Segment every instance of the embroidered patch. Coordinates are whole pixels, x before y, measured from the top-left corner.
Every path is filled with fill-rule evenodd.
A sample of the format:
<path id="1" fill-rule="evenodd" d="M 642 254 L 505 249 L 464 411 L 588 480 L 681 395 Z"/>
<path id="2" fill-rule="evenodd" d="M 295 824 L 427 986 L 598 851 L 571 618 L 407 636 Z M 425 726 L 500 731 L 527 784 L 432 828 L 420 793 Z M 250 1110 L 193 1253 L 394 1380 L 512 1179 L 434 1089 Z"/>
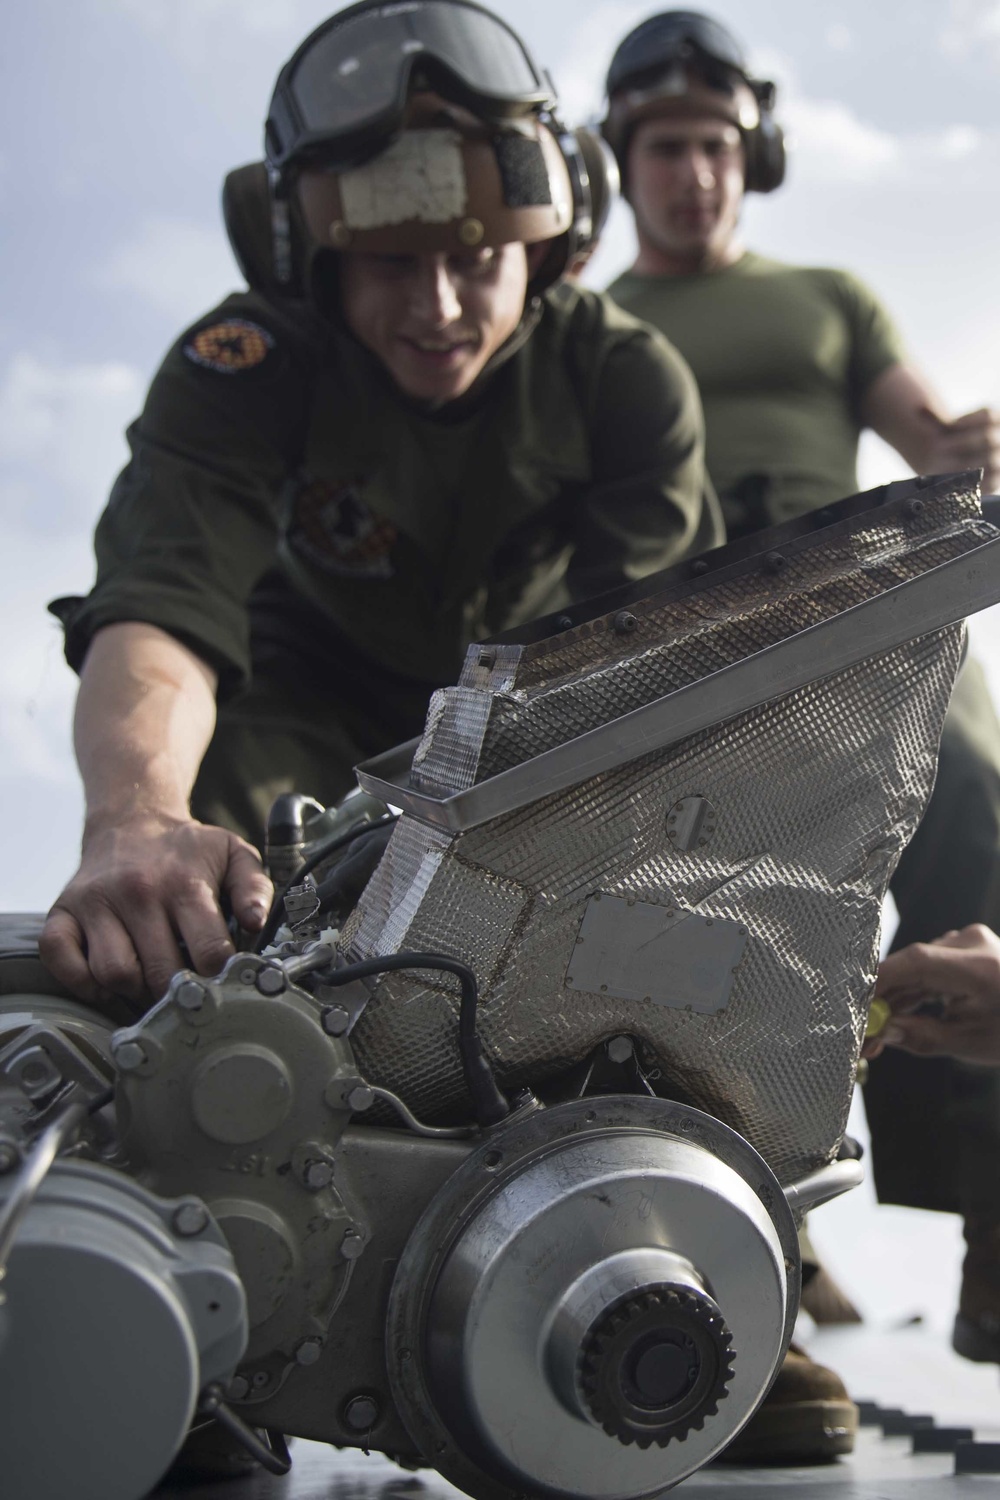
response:
<path id="1" fill-rule="evenodd" d="M 395 526 L 376 515 L 360 496 L 358 486 L 362 481 L 341 483 L 322 480 L 306 481 L 295 500 L 289 540 L 296 550 L 329 573 L 357 578 L 386 579 L 393 575 L 391 551 L 398 534 Z"/>
<path id="2" fill-rule="evenodd" d="M 275 346 L 275 339 L 263 326 L 248 320 L 233 317 L 200 330 L 183 345 L 183 354 L 194 363 L 219 373 L 234 374 L 260 366 Z"/>

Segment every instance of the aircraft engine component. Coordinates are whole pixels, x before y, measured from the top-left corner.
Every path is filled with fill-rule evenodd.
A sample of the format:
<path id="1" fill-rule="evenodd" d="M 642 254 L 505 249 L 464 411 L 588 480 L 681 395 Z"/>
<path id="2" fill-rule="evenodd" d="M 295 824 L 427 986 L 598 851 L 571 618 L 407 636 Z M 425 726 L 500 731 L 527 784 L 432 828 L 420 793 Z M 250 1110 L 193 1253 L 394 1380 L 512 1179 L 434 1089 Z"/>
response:
<path id="1" fill-rule="evenodd" d="M 0 1446 L 13 1494 L 139 1500 L 171 1460 L 194 1409 L 211 1410 L 253 1443 L 245 1425 L 384 1452 L 409 1465 L 435 1467 L 476 1499 L 646 1500 L 718 1454 L 749 1419 L 781 1363 L 799 1303 L 797 1224 L 803 1212 L 857 1182 L 861 1167 L 840 1150 L 877 958 L 880 898 L 932 787 L 938 736 L 962 649 L 962 617 L 1000 599 L 1000 534 L 983 520 L 971 475 L 884 487 L 470 651 L 459 685 L 434 698 L 423 740 L 360 768 L 367 799 L 328 813 L 302 796 L 285 798 L 272 845 L 283 892 L 256 952 L 240 952 L 213 978 L 182 970 L 142 1018 L 112 1002 L 95 1011 L 62 996 L 36 959 L 37 921 L 0 918 L 0 1274 Z M 348 898 L 380 860 L 353 912 Z"/>

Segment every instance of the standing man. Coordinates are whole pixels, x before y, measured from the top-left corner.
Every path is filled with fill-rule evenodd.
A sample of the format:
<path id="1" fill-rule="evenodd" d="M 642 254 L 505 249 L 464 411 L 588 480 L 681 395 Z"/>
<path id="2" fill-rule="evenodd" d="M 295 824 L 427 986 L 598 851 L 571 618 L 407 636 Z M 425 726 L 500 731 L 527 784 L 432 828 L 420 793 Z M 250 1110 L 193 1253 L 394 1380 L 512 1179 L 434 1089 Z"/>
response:
<path id="1" fill-rule="evenodd" d="M 745 192 L 779 188 L 785 167 L 783 135 L 774 118 L 775 86 L 751 77 L 741 47 L 721 25 L 698 12 L 676 11 L 653 16 L 626 37 L 613 57 L 607 81 L 609 107 L 603 129 L 621 167 L 624 191 L 634 212 L 639 249 L 635 265 L 609 289 L 620 305 L 667 333 L 694 369 L 705 407 L 707 461 L 733 538 L 791 518 L 855 491 L 857 446 L 862 428 L 871 426 L 920 474 L 983 467 L 987 492 L 1000 481 L 1000 419 L 986 409 L 952 419 L 907 359 L 900 337 L 878 300 L 857 278 L 843 271 L 790 266 L 746 250 L 738 226 Z M 954 1060 L 887 1053 L 873 1065 L 866 1093 L 877 1189 L 883 1201 L 964 1214 L 969 1247 L 954 1346 L 970 1358 L 1000 1361 L 1000 1089 L 997 1076 L 972 1072 Z M 959 678 L 942 739 L 938 781 L 922 825 L 901 860 L 891 886 L 900 915 L 897 947 L 975 922 L 1000 923 L 1000 733 L 979 666 L 970 660 Z M 990 1247 L 991 1273 L 984 1275 L 979 1241 Z"/>

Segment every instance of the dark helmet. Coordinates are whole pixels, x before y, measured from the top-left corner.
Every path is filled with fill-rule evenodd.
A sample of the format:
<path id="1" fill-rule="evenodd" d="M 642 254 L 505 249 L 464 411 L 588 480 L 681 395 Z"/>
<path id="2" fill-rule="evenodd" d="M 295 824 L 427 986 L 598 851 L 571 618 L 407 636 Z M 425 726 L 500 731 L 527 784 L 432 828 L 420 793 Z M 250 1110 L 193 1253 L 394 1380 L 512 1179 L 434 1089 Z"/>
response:
<path id="1" fill-rule="evenodd" d="M 601 129 L 618 160 L 624 180 L 629 141 L 635 125 L 643 119 L 668 115 L 716 116 L 736 125 L 742 133 L 746 157 L 746 188 L 751 191 L 770 192 L 782 184 L 786 165 L 784 135 L 773 116 L 776 91 L 773 83 L 751 78 L 743 49 L 729 31 L 713 18 L 694 11 L 671 11 L 651 16 L 626 36 L 613 55 L 607 78 L 608 111 Z"/>
<path id="2" fill-rule="evenodd" d="M 554 282 L 596 236 L 595 208 L 609 197 L 606 184 L 589 180 L 600 155 L 558 122 L 554 86 L 507 23 L 471 0 L 363 0 L 323 22 L 299 47 L 277 78 L 264 132 L 272 219 L 271 276 L 288 294 L 306 290 L 317 254 L 348 248 L 386 252 L 448 251 L 514 241 L 552 241 L 551 250 L 529 288 L 535 294 Z M 240 215 L 227 213 L 231 232 Z"/>

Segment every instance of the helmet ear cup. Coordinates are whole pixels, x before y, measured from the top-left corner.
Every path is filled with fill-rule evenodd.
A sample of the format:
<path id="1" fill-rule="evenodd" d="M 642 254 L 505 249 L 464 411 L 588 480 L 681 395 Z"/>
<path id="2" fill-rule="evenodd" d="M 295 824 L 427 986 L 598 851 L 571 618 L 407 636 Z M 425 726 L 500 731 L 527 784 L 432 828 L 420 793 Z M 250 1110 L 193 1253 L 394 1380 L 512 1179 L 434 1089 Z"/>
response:
<path id="1" fill-rule="evenodd" d="M 586 169 L 589 185 L 590 207 L 590 234 L 579 233 L 576 253 L 586 253 L 597 243 L 606 225 L 614 202 L 621 194 L 621 178 L 618 163 L 611 148 L 603 137 L 593 130 L 582 127 L 573 130 Z"/>
<path id="2" fill-rule="evenodd" d="M 251 288 L 271 298 L 299 297 L 301 292 L 294 277 L 301 257 L 292 254 L 293 280 L 282 280 L 276 270 L 272 194 L 267 166 L 262 162 L 255 162 L 230 171 L 224 180 L 222 195 L 223 218 L 230 245 L 240 270 Z"/>
<path id="3" fill-rule="evenodd" d="M 745 135 L 746 161 L 746 190 L 762 193 L 772 192 L 782 185 L 786 171 L 786 149 L 783 129 L 776 122 L 770 109 L 762 106 L 759 125 Z"/>
<path id="4" fill-rule="evenodd" d="M 570 131 L 561 126 L 552 116 L 547 122 L 558 144 L 568 171 L 573 197 L 573 219 L 568 231 L 551 242 L 551 248 L 529 283 L 529 295 L 536 296 L 557 282 L 578 258 L 591 252 L 605 226 L 613 204 L 620 191 L 620 180 L 616 160 L 609 146 L 595 131 L 581 127 Z"/>

